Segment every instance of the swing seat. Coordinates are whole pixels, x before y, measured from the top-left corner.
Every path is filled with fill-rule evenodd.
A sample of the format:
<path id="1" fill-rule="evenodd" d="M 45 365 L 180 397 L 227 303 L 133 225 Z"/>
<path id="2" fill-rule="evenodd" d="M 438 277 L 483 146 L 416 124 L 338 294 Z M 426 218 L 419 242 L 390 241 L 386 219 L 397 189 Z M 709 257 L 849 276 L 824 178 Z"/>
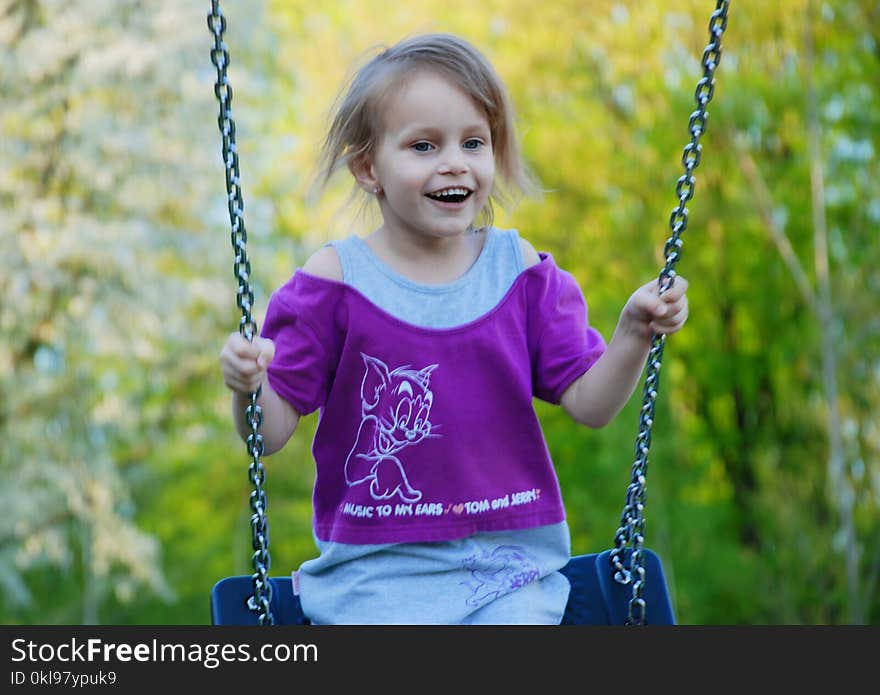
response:
<path id="1" fill-rule="evenodd" d="M 630 585 L 619 584 L 613 580 L 609 549 L 599 553 L 587 554 L 573 557 L 561 571 L 570 581 L 571 590 L 562 625 L 625 625 L 632 593 Z M 248 600 L 253 594 L 253 583 L 250 575 L 223 578 L 214 585 L 211 592 L 211 625 L 258 625 L 258 614 L 248 609 Z M 658 555 L 649 549 L 642 549 L 642 562 L 647 578 L 643 597 L 646 603 L 646 625 L 675 625 L 675 619 L 661 561 Z M 306 625 L 310 622 L 303 614 L 298 596 L 293 593 L 291 577 L 269 577 L 272 588 L 271 611 L 276 625 Z M 631 549 L 626 548 L 624 564 L 628 564 Z"/>

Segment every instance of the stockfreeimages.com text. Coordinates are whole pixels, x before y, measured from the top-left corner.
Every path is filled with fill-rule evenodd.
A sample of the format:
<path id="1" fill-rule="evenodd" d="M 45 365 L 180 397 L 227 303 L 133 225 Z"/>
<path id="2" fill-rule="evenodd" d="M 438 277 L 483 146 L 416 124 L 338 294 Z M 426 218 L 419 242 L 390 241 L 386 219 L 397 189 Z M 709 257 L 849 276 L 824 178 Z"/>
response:
<path id="1" fill-rule="evenodd" d="M 12 641 L 13 662 L 26 662 L 32 664 L 61 662 L 66 663 L 97 663 L 107 664 L 135 662 L 150 663 L 201 663 L 205 668 L 212 669 L 224 663 L 257 661 L 264 662 L 318 662 L 318 650 L 316 644 L 264 644 L 253 648 L 248 644 L 189 644 L 165 643 L 155 639 L 134 644 L 126 643 L 111 643 L 95 637 L 83 640 L 74 638 L 59 644 L 39 643 L 19 638 Z"/>

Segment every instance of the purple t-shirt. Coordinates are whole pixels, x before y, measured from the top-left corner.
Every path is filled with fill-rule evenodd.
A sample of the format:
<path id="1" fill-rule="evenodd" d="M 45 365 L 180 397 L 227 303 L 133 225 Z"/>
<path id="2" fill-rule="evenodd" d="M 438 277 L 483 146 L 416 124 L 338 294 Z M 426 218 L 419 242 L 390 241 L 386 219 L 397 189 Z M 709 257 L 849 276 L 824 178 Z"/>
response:
<path id="1" fill-rule="evenodd" d="M 549 254 L 541 254 L 541 262 L 521 272 L 501 301 L 490 311 L 465 325 L 437 330 L 408 324 L 382 310 L 349 285 L 299 271 L 270 298 L 262 335 L 276 341 L 276 355 L 268 370 L 269 384 L 302 415 L 321 409 L 313 449 L 317 472 L 313 498 L 315 535 L 322 540 L 357 544 L 442 541 L 465 537 L 477 532 L 529 528 L 563 521 L 565 515 L 558 482 L 532 401 L 533 396 L 555 404 L 569 385 L 592 366 L 605 349 L 603 337 L 588 325 L 586 303 L 572 275 L 558 268 Z"/>

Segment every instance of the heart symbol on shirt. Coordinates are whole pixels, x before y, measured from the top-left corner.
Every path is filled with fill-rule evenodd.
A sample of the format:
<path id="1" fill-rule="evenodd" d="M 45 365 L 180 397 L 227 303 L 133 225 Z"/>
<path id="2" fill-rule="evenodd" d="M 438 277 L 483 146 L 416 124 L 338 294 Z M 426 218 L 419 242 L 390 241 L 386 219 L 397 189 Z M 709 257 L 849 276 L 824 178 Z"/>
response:
<path id="1" fill-rule="evenodd" d="M 455 505 L 452 507 L 452 511 L 456 514 L 461 514 L 464 510 L 464 505 L 465 504 L 462 503 Z"/>

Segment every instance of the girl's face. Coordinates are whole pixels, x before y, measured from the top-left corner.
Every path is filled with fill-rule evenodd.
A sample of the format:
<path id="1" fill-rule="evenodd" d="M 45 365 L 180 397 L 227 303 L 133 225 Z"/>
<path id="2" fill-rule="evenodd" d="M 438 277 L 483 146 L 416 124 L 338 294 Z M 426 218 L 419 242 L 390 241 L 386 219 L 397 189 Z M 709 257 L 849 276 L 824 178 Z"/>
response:
<path id="1" fill-rule="evenodd" d="M 495 166 L 489 125 L 485 113 L 464 91 L 444 77 L 430 72 L 420 72 L 407 80 L 401 88 L 387 97 L 383 111 L 383 130 L 371 159 L 365 166 L 365 178 L 358 178 L 368 190 L 380 186 L 378 197 L 386 228 L 392 232 L 444 238 L 463 234 L 475 220 L 487 202 L 493 185 Z"/>

